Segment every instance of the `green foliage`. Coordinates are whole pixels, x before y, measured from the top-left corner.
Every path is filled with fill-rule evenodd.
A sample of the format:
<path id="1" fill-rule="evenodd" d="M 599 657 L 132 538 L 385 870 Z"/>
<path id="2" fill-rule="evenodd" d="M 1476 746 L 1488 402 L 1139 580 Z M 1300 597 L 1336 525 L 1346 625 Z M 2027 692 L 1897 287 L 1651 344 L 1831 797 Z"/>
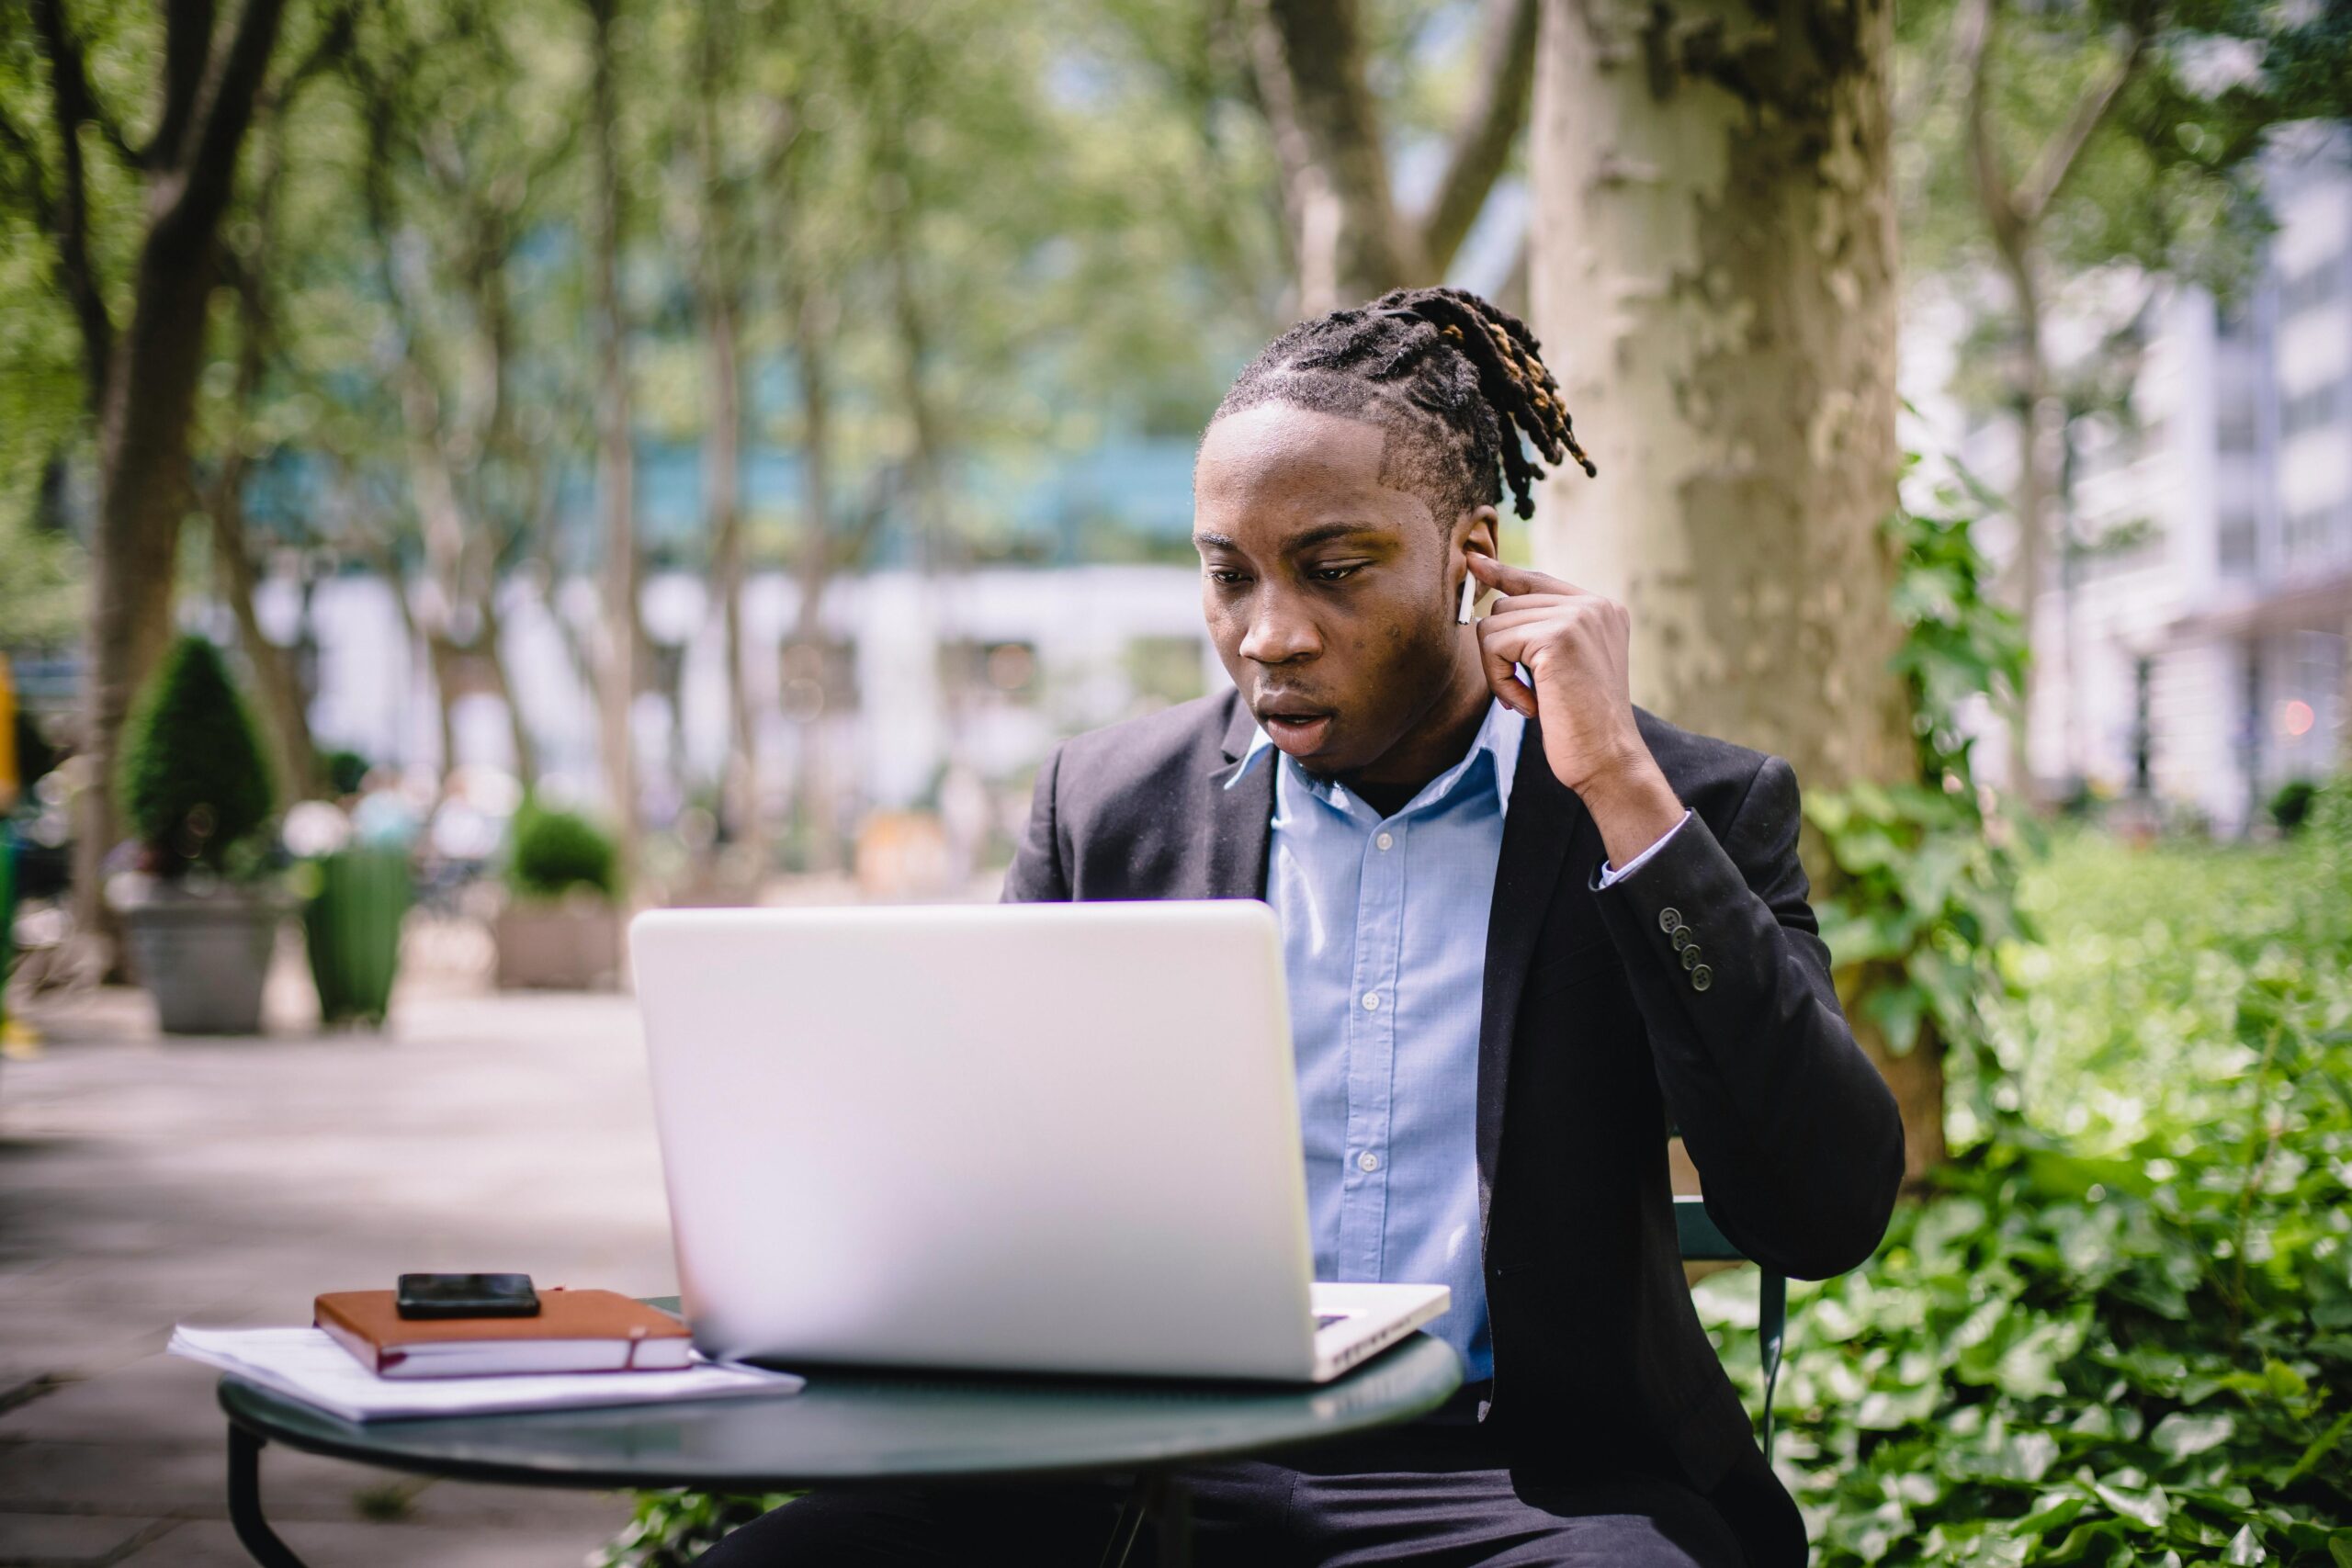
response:
<path id="1" fill-rule="evenodd" d="M 169 877 L 199 864 L 220 872 L 269 818 L 275 804 L 275 786 L 257 729 L 215 646 L 201 637 L 187 635 L 171 646 L 151 679 L 124 729 L 118 788 L 127 823 L 142 847 L 151 870 Z"/>
<path id="2" fill-rule="evenodd" d="M 1884 1247 L 1865 1271 L 1792 1291 L 1792 1359 L 1781 1380 L 1779 1457 L 1815 1533 L 1818 1563 L 2344 1563 L 2352 1558 L 2352 808 L 2327 805 L 2294 847 L 2129 849 L 2088 834 L 2067 836 L 2026 880 L 2019 899 L 2049 938 L 2021 955 L 2019 991 L 1999 1018 L 2012 1119 L 1943 1171 L 1936 1197 L 1899 1213 Z M 1753 1286 L 1736 1280 L 1698 1292 L 1728 1367 L 1754 1385 Z"/>
<path id="3" fill-rule="evenodd" d="M 321 766 L 332 793 L 339 796 L 356 794 L 362 788 L 370 767 L 368 761 L 362 753 L 347 749 L 327 750 L 321 758 Z"/>
<path id="4" fill-rule="evenodd" d="M 617 853 L 612 838 L 586 818 L 573 812 L 548 808 L 526 798 L 509 824 L 509 857 L 505 878 L 512 891 L 523 897 L 555 898 L 578 886 L 610 898 L 618 896 Z"/>
<path id="5" fill-rule="evenodd" d="M 734 1497 L 678 1491 L 637 1493 L 632 1522 L 589 1558 L 588 1568 L 684 1568 L 731 1530 L 791 1500 L 797 1493 Z"/>
<path id="6" fill-rule="evenodd" d="M 2005 989 L 1995 960 L 2002 943 L 2031 933 L 2014 905 L 2019 831 L 1976 781 L 1962 711 L 1973 698 L 2011 701 L 2022 678 L 2026 651 L 2016 614 L 1993 603 L 1987 592 L 1992 573 L 1971 532 L 1983 491 L 1965 474 L 1935 491 L 1931 508 L 1899 506 L 1885 525 L 1900 557 L 1893 607 L 1905 632 L 1895 660 L 1913 705 L 1918 782 L 1883 787 L 1863 782 L 1842 792 L 1809 791 L 1804 810 L 1834 862 L 1815 905 L 1849 1005 L 1877 1023 L 1893 1053 L 1908 1053 L 1928 1025 L 1938 1040 L 1969 1049 L 1988 1036 L 1984 1007 Z"/>

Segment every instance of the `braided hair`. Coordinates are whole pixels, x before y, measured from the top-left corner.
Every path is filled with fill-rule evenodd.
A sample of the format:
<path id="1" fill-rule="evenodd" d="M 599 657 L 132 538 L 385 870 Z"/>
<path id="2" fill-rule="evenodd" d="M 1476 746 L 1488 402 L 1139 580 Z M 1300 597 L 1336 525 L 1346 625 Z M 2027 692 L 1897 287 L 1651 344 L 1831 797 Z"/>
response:
<path id="1" fill-rule="evenodd" d="M 1521 435 L 1554 466 L 1572 456 L 1589 477 L 1598 471 L 1577 442 L 1557 385 L 1537 353 L 1540 346 L 1523 321 L 1468 290 L 1448 288 L 1394 288 L 1365 307 L 1343 309 L 1283 331 L 1243 370 L 1210 421 L 1271 401 L 1376 423 L 1388 432 L 1380 479 L 1423 494 L 1444 527 L 1463 512 L 1502 502 L 1498 468 L 1510 484 L 1520 518 L 1533 514 L 1532 485 L 1546 471 L 1522 451 Z"/>

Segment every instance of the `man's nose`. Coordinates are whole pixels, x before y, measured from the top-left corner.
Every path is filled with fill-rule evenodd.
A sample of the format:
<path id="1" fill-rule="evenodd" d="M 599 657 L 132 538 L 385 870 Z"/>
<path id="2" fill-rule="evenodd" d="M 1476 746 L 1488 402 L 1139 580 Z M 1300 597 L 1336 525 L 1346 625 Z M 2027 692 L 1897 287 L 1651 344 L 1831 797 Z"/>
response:
<path id="1" fill-rule="evenodd" d="M 1239 647 L 1241 658 L 1264 665 L 1283 664 L 1318 653 L 1320 642 L 1312 621 L 1292 596 L 1269 587 L 1256 594 L 1249 625 Z"/>

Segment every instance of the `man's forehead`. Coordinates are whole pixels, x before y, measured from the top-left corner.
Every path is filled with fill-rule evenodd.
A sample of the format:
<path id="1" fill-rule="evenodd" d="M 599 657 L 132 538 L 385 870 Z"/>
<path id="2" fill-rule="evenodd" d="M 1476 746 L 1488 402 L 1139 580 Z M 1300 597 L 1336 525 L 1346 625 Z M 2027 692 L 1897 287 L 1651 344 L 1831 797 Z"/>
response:
<path id="1" fill-rule="evenodd" d="M 1204 434 L 1195 459 L 1195 483 L 1260 480 L 1273 474 L 1322 475 L 1377 486 L 1389 433 L 1378 423 L 1272 401 L 1224 416 L 1212 423 Z"/>

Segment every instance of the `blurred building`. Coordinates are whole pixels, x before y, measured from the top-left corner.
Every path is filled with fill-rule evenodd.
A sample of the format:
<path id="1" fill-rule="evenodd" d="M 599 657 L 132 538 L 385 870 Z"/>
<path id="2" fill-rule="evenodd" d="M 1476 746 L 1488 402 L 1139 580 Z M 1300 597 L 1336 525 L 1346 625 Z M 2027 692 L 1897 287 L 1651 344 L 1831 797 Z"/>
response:
<path id="1" fill-rule="evenodd" d="M 2030 624 L 2039 682 L 2028 733 L 2029 764 L 2045 793 L 2146 797 L 2195 811 L 2224 832 L 2245 829 L 2281 783 L 2329 773 L 2343 756 L 2352 614 L 2352 135 L 2313 130 L 2280 146 L 2265 174 L 2278 223 L 2245 298 L 2225 308 L 2198 288 L 2163 288 L 2149 298 L 2132 338 L 2126 418 L 2075 420 L 2066 458 L 2067 536 L 2055 549 Z"/>

